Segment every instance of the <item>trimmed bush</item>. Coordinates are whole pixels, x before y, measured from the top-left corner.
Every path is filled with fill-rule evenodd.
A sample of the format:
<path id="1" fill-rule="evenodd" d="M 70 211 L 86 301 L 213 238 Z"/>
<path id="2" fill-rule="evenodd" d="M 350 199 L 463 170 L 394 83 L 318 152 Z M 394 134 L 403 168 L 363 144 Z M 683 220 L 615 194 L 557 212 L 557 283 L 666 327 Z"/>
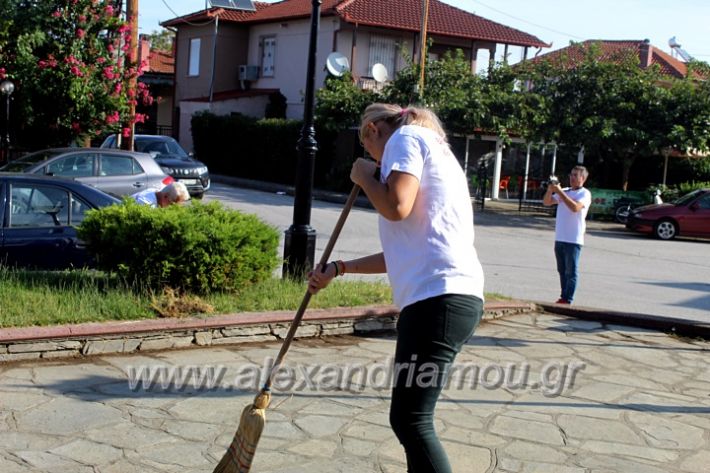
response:
<path id="1" fill-rule="evenodd" d="M 212 173 L 290 185 L 294 185 L 298 163 L 298 144 L 303 126 L 302 121 L 276 118 L 258 119 L 238 114 L 220 116 L 207 112 L 200 112 L 193 115 L 191 125 L 196 157 L 208 165 Z M 316 124 L 316 134 L 317 148 L 314 173 L 314 183 L 317 187 L 332 190 L 348 191 L 352 185 L 349 174 L 353 157 L 349 152 L 347 166 L 340 165 L 335 158 L 338 134 Z"/>
<path id="2" fill-rule="evenodd" d="M 186 206 L 175 205 L 165 208 L 151 208 L 126 199 L 123 204 L 90 211 L 78 229 L 80 238 L 85 241 L 90 252 L 95 255 L 99 269 L 117 274 L 136 286 L 159 290 L 166 287 L 198 293 L 205 293 L 216 290 L 234 290 L 269 278 L 279 263 L 277 252 L 279 235 L 276 229 L 262 222 L 255 216 L 224 208 L 219 202 L 202 203 L 196 202 Z"/>

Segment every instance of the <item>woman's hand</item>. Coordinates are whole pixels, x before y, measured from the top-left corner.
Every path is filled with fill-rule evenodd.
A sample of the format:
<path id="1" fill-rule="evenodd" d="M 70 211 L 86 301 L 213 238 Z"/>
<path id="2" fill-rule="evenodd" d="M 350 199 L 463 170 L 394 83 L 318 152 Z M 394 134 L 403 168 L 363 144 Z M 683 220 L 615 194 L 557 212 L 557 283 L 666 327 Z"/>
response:
<path id="1" fill-rule="evenodd" d="M 325 268 L 325 272 L 321 272 L 321 266 L 319 263 L 313 270 L 308 273 L 308 292 L 312 294 L 317 294 L 322 289 L 328 286 L 328 285 L 336 275 L 334 264 L 328 263 Z"/>
<path id="2" fill-rule="evenodd" d="M 353 164 L 350 175 L 351 180 L 362 188 L 366 181 L 373 179 L 377 167 L 377 163 L 371 160 L 363 158 L 358 158 Z"/>

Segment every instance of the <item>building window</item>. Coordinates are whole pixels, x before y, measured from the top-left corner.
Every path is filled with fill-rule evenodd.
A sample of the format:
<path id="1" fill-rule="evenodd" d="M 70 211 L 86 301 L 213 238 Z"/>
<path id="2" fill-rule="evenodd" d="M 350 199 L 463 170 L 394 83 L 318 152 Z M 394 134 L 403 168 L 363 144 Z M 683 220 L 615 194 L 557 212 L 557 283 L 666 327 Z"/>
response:
<path id="1" fill-rule="evenodd" d="M 262 70 L 261 77 L 274 77 L 275 61 L 276 39 L 275 37 L 267 37 L 262 39 L 262 51 L 261 66 Z"/>
<path id="2" fill-rule="evenodd" d="M 370 41 L 369 56 L 368 73 L 371 74 L 373 65 L 379 63 L 383 64 L 386 68 L 390 78 L 394 77 L 395 70 L 396 50 L 396 39 L 393 37 L 377 35 L 370 35 Z"/>
<path id="3" fill-rule="evenodd" d="M 188 76 L 199 76 L 200 62 L 200 54 L 201 38 L 190 38 L 189 60 L 188 71 Z"/>
<path id="4" fill-rule="evenodd" d="M 478 49 L 476 53 L 476 74 L 485 77 L 487 76 L 490 68 L 490 64 L 491 58 L 490 50 L 486 49 Z"/>

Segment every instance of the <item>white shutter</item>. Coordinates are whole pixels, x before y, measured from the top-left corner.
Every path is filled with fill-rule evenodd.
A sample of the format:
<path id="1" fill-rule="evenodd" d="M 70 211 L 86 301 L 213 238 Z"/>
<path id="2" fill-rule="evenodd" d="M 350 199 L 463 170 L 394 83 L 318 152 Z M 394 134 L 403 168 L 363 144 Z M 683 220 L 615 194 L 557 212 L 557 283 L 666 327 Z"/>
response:
<path id="1" fill-rule="evenodd" d="M 192 38 L 190 40 L 189 59 L 188 76 L 199 76 L 200 62 L 200 54 L 201 38 Z"/>
<path id="2" fill-rule="evenodd" d="M 262 57 L 262 77 L 274 77 L 275 58 L 276 40 L 275 37 L 263 38 Z"/>

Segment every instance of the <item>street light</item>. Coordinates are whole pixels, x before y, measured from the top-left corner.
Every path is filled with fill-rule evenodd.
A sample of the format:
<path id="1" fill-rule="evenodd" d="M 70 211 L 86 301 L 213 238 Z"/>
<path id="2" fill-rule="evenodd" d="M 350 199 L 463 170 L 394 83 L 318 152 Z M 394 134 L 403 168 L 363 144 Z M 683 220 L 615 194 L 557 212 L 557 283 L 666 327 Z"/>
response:
<path id="1" fill-rule="evenodd" d="M 5 80 L 0 85 L 0 93 L 5 96 L 6 107 L 5 120 L 5 133 L 2 139 L 2 161 L 9 161 L 10 135 L 10 97 L 15 89 L 14 83 L 9 80 Z"/>
<path id="2" fill-rule="evenodd" d="M 313 182 L 317 144 L 315 137 L 314 118 L 314 98 L 317 43 L 321 0 L 312 0 L 310 39 L 308 56 L 303 125 L 298 143 L 298 161 L 296 174 L 293 223 L 285 233 L 283 274 L 293 279 L 301 277 L 314 266 L 316 235 L 316 231 L 310 225 Z"/>

